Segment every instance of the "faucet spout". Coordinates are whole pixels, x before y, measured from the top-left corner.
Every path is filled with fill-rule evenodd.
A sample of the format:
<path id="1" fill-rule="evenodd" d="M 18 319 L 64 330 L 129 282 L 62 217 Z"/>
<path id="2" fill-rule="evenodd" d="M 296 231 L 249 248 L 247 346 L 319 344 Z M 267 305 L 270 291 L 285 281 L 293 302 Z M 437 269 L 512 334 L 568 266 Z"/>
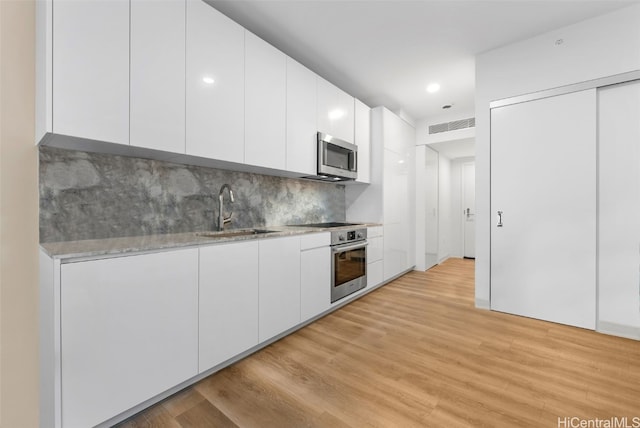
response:
<path id="1" fill-rule="evenodd" d="M 233 191 L 228 184 L 224 184 L 220 189 L 218 197 L 219 201 L 219 213 L 217 225 L 217 230 L 221 231 L 224 230 L 224 225 L 231 222 L 231 218 L 234 212 L 230 212 L 229 216 L 227 217 L 224 216 L 223 208 L 224 206 L 224 194 L 225 188 L 228 192 L 230 201 L 232 204 L 235 200 Z"/>

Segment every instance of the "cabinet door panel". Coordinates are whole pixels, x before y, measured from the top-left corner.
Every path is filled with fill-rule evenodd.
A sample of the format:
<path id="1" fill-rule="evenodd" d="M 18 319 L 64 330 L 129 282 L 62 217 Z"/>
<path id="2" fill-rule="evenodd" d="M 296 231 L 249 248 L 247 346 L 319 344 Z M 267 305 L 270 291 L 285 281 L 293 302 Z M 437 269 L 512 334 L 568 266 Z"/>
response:
<path id="1" fill-rule="evenodd" d="M 317 115 L 318 130 L 337 138 L 352 143 L 354 142 L 354 98 L 322 78 L 317 77 Z"/>
<path id="2" fill-rule="evenodd" d="M 336 137 L 348 142 L 354 143 L 354 126 L 355 122 L 354 115 L 354 97 L 339 89 L 337 89 L 337 97 L 340 110 L 344 112 L 344 115 L 334 122 L 335 129 L 334 133 Z"/>
<path id="3" fill-rule="evenodd" d="M 412 254 L 414 234 L 411 227 L 410 215 L 414 207 L 410 199 L 411 195 L 410 188 L 410 158 L 400 155 L 393 151 L 384 149 L 384 175 L 383 179 L 384 187 L 383 199 L 384 203 L 384 238 L 383 242 L 384 254 L 384 280 L 389 279 L 410 268 L 414 263 L 415 259 Z"/>
<path id="4" fill-rule="evenodd" d="M 177 251 L 66 264 L 61 269 L 61 309 L 62 421 L 64 426 L 73 427 L 94 426 L 196 375 L 198 367 L 198 275 L 198 250 Z"/>
<path id="5" fill-rule="evenodd" d="M 368 263 L 367 268 L 367 288 L 370 288 L 379 284 L 383 282 L 383 261 L 379 259 L 379 261 Z"/>
<path id="6" fill-rule="evenodd" d="M 203 372 L 258 344 L 258 242 L 245 243 L 240 243 L 200 248 L 199 321 L 199 371 Z"/>
<path id="7" fill-rule="evenodd" d="M 295 237 L 262 240 L 259 244 L 260 259 L 259 326 L 259 338 L 261 342 L 281 333 L 294 326 L 300 322 L 300 237 Z"/>
<path id="8" fill-rule="evenodd" d="M 370 171 L 371 167 L 370 152 L 370 113 L 371 109 L 359 100 L 355 100 L 355 114 L 354 141 L 358 148 L 358 164 L 357 162 L 358 173 L 357 182 L 370 183 Z"/>
<path id="9" fill-rule="evenodd" d="M 331 251 L 329 246 L 301 252 L 301 321 L 307 320 L 329 309 L 331 305 Z"/>
<path id="10" fill-rule="evenodd" d="M 246 60 L 245 75 L 245 163 L 270 168 L 284 170 L 286 162 L 286 135 L 285 131 L 286 113 L 286 56 L 275 48 L 248 31 L 245 35 Z"/>
<path id="11" fill-rule="evenodd" d="M 287 58 L 287 101 L 286 140 L 287 144 L 286 157 L 286 170 L 311 175 L 315 175 L 317 171 L 317 125 L 316 102 L 317 94 L 315 74 L 291 58 Z"/>
<path id="12" fill-rule="evenodd" d="M 201 0 L 187 0 L 186 78 L 186 154 L 240 163 L 244 162 L 244 29 L 240 26 Z"/>
<path id="13" fill-rule="evenodd" d="M 596 232 L 596 102 L 595 89 L 493 109 L 491 115 L 491 201 L 492 213 L 491 236 L 491 309 L 591 329 L 595 328 Z"/>
<path id="14" fill-rule="evenodd" d="M 367 251 L 367 259 L 369 263 L 372 263 L 383 259 L 383 237 L 381 236 L 372 238 L 368 238 L 368 243 L 369 245 Z"/>
<path id="15" fill-rule="evenodd" d="M 185 153 L 185 0 L 165 0 L 161 1 L 131 0 L 131 102 L 131 122 L 130 139 L 131 145 L 178 153 Z"/>
<path id="16" fill-rule="evenodd" d="M 86 0 L 82 1 L 53 1 L 53 103 L 53 132 L 68 135 L 129 145 L 129 0 Z"/>

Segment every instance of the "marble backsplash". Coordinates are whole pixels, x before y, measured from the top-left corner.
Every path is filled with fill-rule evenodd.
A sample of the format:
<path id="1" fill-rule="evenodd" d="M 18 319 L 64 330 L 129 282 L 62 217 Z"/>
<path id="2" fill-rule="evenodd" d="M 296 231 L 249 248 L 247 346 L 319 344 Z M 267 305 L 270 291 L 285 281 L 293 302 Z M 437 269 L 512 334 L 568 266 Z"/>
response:
<path id="1" fill-rule="evenodd" d="M 225 227 L 229 229 L 346 220 L 345 191 L 342 185 L 191 166 L 161 161 L 40 147 L 40 242 L 51 242 L 213 230 L 218 214 L 218 193 L 221 186 L 227 182 L 235 193 L 235 203 L 231 204 L 225 191 L 225 215 L 233 210 L 233 221 Z"/>

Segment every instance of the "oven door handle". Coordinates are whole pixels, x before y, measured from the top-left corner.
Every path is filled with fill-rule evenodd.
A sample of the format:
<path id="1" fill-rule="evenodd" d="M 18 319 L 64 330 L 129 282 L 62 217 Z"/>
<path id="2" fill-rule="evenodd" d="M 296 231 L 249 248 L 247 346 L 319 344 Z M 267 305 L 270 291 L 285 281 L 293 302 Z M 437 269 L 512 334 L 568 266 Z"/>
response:
<path id="1" fill-rule="evenodd" d="M 350 245 L 341 245 L 333 246 L 332 248 L 332 252 L 335 253 L 354 250 L 364 248 L 369 244 L 366 242 L 363 243 L 359 243 Z"/>

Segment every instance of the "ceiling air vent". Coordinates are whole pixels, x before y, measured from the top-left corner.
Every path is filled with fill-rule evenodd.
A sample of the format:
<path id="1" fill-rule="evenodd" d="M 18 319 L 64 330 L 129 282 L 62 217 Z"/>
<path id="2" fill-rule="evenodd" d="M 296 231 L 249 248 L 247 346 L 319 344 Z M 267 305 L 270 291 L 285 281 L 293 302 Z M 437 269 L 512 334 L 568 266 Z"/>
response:
<path id="1" fill-rule="evenodd" d="M 429 127 L 429 134 L 433 134 L 463 129 L 468 128 L 475 127 L 475 118 L 470 118 L 449 122 L 431 125 Z"/>

